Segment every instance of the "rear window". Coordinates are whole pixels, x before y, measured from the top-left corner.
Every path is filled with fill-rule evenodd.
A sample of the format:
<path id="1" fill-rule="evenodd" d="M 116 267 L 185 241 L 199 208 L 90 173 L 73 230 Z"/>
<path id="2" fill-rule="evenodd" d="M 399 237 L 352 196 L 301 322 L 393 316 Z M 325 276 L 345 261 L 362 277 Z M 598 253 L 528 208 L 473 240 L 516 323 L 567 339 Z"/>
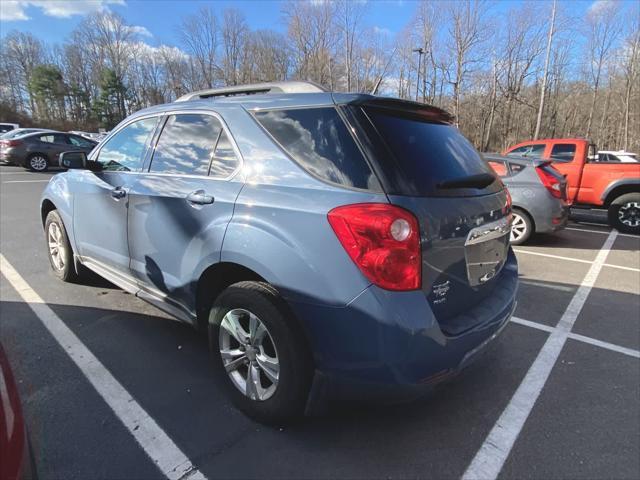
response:
<path id="1" fill-rule="evenodd" d="M 494 175 L 492 170 L 469 141 L 452 125 L 435 123 L 413 116 L 408 116 L 404 113 L 371 107 L 362 108 L 371 121 L 378 135 L 386 146 L 389 154 L 379 154 L 377 159 L 385 173 L 385 178 L 393 178 L 394 185 L 392 194 L 425 196 L 461 194 L 461 191 L 444 190 L 438 186 L 444 182 L 484 174 Z M 489 189 L 482 189 L 482 193 L 490 193 L 501 189 L 499 182 L 494 182 Z M 481 193 L 469 191 L 470 194 Z"/>
<path id="2" fill-rule="evenodd" d="M 556 161 L 571 162 L 574 158 L 576 150 L 576 144 L 555 144 L 552 149 L 550 157 Z"/>
<path id="3" fill-rule="evenodd" d="M 508 175 L 508 170 L 506 165 L 504 162 L 496 161 L 488 161 L 488 162 L 490 166 L 498 176 L 503 177 L 509 176 Z"/>
<path id="4" fill-rule="evenodd" d="M 381 187 L 342 119 L 334 107 L 312 108 L 256 112 L 255 118 L 290 156 L 309 173 L 325 181 L 347 187 L 377 191 L 381 191 Z"/>

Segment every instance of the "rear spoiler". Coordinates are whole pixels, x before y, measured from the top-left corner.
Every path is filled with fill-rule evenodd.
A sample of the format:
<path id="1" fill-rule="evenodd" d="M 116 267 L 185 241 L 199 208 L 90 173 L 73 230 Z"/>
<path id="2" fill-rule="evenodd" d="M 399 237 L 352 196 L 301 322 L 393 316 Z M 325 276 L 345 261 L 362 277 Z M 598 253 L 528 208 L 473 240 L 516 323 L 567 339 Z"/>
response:
<path id="1" fill-rule="evenodd" d="M 508 161 L 508 162 L 525 166 L 529 166 L 540 167 L 546 165 L 553 164 L 553 160 L 539 157 L 502 155 L 497 154 L 485 153 L 483 155 L 486 160 L 503 161 Z"/>

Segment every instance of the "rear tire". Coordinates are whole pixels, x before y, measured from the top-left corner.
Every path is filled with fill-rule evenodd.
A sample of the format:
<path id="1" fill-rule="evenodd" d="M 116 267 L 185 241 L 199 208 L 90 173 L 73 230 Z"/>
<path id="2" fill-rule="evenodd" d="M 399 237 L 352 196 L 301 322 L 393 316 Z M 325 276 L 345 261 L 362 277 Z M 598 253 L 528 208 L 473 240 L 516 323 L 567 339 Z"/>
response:
<path id="1" fill-rule="evenodd" d="M 621 232 L 629 233 L 640 234 L 640 193 L 629 193 L 620 196 L 613 201 L 609 207 L 608 212 L 608 221 L 611 226 Z"/>
<path id="2" fill-rule="evenodd" d="M 26 167 L 30 170 L 36 172 L 44 172 L 48 170 L 48 161 L 46 156 L 42 154 L 37 153 L 29 156 L 27 160 L 27 164 Z"/>
<path id="3" fill-rule="evenodd" d="M 45 222 L 45 237 L 47 244 L 47 251 L 50 263 L 54 274 L 64 282 L 73 282 L 77 281 L 79 277 L 75 269 L 72 249 L 62 220 L 57 210 L 52 210 L 47 216 Z"/>
<path id="4" fill-rule="evenodd" d="M 209 314 L 209 340 L 216 377 L 225 387 L 235 405 L 249 417 L 266 424 L 282 424 L 298 418 L 303 414 L 310 386 L 313 368 L 309 349 L 306 341 L 283 301 L 274 288 L 263 282 L 248 281 L 234 284 L 223 291 L 214 302 Z"/>
<path id="5" fill-rule="evenodd" d="M 534 232 L 533 222 L 528 214 L 522 210 L 514 208 L 512 212 L 513 216 L 513 220 L 510 238 L 510 243 L 513 245 L 520 245 L 528 241 L 531 236 Z"/>

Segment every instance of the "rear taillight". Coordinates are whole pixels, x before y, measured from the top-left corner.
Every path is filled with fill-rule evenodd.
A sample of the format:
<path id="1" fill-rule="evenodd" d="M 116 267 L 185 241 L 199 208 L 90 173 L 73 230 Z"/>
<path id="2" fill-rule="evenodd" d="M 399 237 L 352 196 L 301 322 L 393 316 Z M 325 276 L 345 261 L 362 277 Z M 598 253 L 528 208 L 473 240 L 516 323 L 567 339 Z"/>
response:
<path id="1" fill-rule="evenodd" d="M 5 147 L 14 147 L 18 146 L 22 144 L 22 141 L 18 140 L 2 140 L 1 142 L 0 140 L 0 144 Z"/>
<path id="2" fill-rule="evenodd" d="M 536 167 L 536 171 L 538 175 L 546 189 L 550 192 L 552 196 L 559 199 L 563 198 L 562 186 L 560 181 L 557 178 L 540 167 Z"/>
<path id="3" fill-rule="evenodd" d="M 335 208 L 328 213 L 328 219 L 338 239 L 350 257 L 370 281 L 381 288 L 398 291 L 415 290 L 421 288 L 421 259 L 419 226 L 416 217 L 407 210 L 388 204 L 369 203 L 348 205 Z"/>

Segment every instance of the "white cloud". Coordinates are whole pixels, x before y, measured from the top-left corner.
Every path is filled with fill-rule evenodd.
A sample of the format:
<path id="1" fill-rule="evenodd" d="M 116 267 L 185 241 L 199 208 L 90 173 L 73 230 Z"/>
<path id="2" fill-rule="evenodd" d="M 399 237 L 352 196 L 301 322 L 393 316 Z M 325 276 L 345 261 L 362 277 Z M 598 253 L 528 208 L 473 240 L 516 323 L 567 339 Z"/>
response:
<path id="1" fill-rule="evenodd" d="M 614 0 L 595 0 L 590 6 L 588 10 L 588 14 L 592 16 L 598 16 L 604 14 L 611 8 L 615 7 L 615 3 Z"/>
<path id="2" fill-rule="evenodd" d="M 381 34 L 385 36 L 391 36 L 393 32 L 389 29 L 384 27 L 381 27 L 376 25 L 376 26 L 373 27 L 373 32 L 377 34 Z"/>
<path id="3" fill-rule="evenodd" d="M 0 20 L 6 21 L 27 20 L 30 18 L 26 12 L 27 7 L 31 6 L 40 8 L 45 15 L 60 18 L 68 18 L 77 15 L 83 15 L 97 11 L 102 11 L 109 5 L 124 5 L 126 0 L 2 0 L 0 3 Z"/>
<path id="4" fill-rule="evenodd" d="M 129 31 L 135 34 L 146 37 L 153 37 L 153 35 L 146 27 L 142 26 L 129 26 Z"/>
<path id="5" fill-rule="evenodd" d="M 0 4 L 0 21 L 22 21 L 29 20 L 29 18 L 24 10 L 25 5 L 22 2 L 9 0 L 3 0 Z"/>

